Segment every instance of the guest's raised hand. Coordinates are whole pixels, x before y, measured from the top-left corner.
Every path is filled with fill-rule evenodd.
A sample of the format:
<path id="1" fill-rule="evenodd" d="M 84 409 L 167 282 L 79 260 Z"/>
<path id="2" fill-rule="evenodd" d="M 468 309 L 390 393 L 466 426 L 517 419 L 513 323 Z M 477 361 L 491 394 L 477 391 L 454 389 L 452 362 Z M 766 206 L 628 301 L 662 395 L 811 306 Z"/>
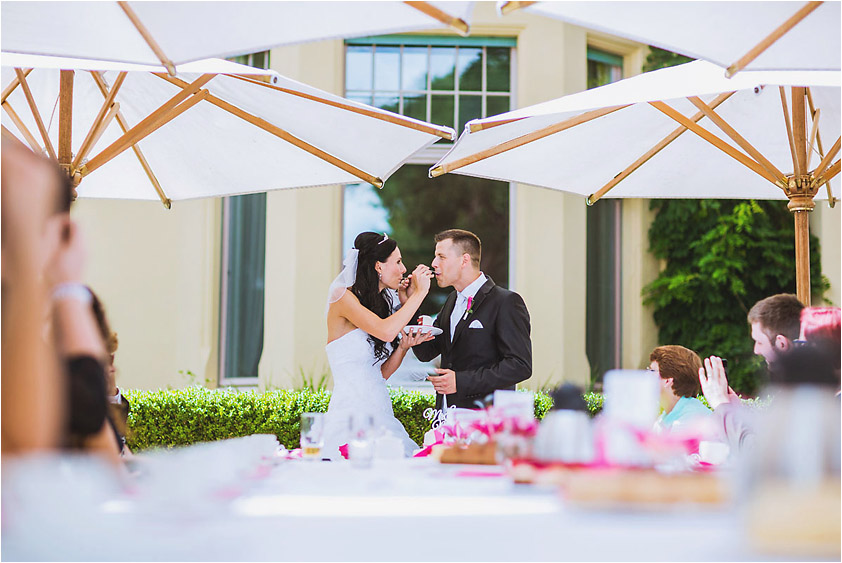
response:
<path id="1" fill-rule="evenodd" d="M 729 395 L 733 393 L 729 388 L 725 371 L 721 358 L 716 356 L 712 356 L 704 360 L 704 367 L 699 369 L 699 375 L 702 391 L 710 407 L 714 409 L 730 400 Z"/>
<path id="2" fill-rule="evenodd" d="M 84 267 L 86 260 L 86 252 L 83 238 L 78 226 L 66 216 L 63 217 L 61 244 L 47 266 L 47 281 L 53 286 L 63 283 L 78 283 L 82 281 Z"/>
<path id="3" fill-rule="evenodd" d="M 417 266 L 414 270 L 411 276 L 411 284 L 409 291 L 413 292 L 420 291 L 425 294 L 428 293 L 431 285 L 431 279 L 432 275 L 428 266 L 422 264 Z"/>

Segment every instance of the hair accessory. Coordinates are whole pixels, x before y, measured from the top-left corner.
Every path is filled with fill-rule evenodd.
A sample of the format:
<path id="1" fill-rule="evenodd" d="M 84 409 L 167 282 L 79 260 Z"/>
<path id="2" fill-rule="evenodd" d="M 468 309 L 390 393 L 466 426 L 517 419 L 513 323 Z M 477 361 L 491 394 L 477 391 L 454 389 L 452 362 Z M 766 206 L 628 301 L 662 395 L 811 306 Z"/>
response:
<path id="1" fill-rule="evenodd" d="M 384 243 L 387 239 L 388 241 L 388 236 L 385 232 L 384 234 L 384 238 L 380 241 L 379 240 L 378 245 Z"/>
<path id="2" fill-rule="evenodd" d="M 355 247 L 348 251 L 343 262 L 343 269 L 330 285 L 327 303 L 325 312 L 327 313 L 329 306 L 340 299 L 347 288 L 353 286 L 356 280 L 356 276 L 359 252 Z"/>

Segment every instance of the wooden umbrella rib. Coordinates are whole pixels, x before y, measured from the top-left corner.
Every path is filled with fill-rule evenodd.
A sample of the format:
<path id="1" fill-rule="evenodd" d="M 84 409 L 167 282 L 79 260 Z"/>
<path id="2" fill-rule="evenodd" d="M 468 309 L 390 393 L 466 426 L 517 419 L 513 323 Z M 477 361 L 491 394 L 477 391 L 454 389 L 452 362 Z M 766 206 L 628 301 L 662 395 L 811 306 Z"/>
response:
<path id="1" fill-rule="evenodd" d="M 349 104 L 323 98 L 310 94 L 254 80 L 244 76 L 232 74 L 226 74 L 226 76 L 272 89 L 280 92 L 362 115 L 437 136 L 447 140 L 454 140 L 454 132 L 442 128 L 414 122 L 401 116 L 380 113 L 366 108 L 362 108 Z M 178 84 L 179 80 L 167 76 L 161 73 L 154 73 L 160 77 L 168 80 L 174 84 Z"/>
<path id="2" fill-rule="evenodd" d="M 787 106 L 785 89 L 781 85 L 779 89 L 782 105 L 782 109 L 789 142 L 794 171 L 796 175 L 800 177 L 802 173 L 799 167 L 798 157 L 797 159 L 795 140 L 789 115 L 789 111 Z"/>
<path id="3" fill-rule="evenodd" d="M 834 164 L 828 168 L 818 179 L 815 186 L 819 187 L 823 184 L 827 183 L 837 175 L 839 174 L 842 161 L 838 160 Z"/>
<path id="4" fill-rule="evenodd" d="M 743 69 L 773 44 L 822 4 L 822 1 L 813 1 L 806 4 L 788 19 L 744 55 L 727 68 L 726 77 L 730 78 Z"/>
<path id="5" fill-rule="evenodd" d="M 2 98 L 0 98 L 0 103 L 5 102 L 8 97 L 17 87 L 20 83 L 18 78 L 16 75 L 2 92 Z M 25 78 L 32 72 L 33 68 L 29 68 L 23 71 Z"/>
<path id="6" fill-rule="evenodd" d="M 489 158 L 568 129 L 604 116 L 629 106 L 630 104 L 618 106 L 613 106 L 590 111 L 510 140 L 476 153 L 433 168 L 430 173 L 433 178 Z"/>
<path id="7" fill-rule="evenodd" d="M 60 70 L 59 119 L 58 158 L 59 164 L 69 172 L 72 156 L 72 141 L 73 91 L 75 71 L 71 70 Z"/>
<path id="8" fill-rule="evenodd" d="M 687 99 L 705 114 L 714 124 L 734 141 L 771 174 L 779 179 L 785 186 L 786 180 L 786 176 L 778 169 L 750 143 L 732 127 L 718 114 L 699 98 L 695 96 L 692 96 Z"/>
<path id="9" fill-rule="evenodd" d="M 108 162 L 123 152 L 130 146 L 137 143 L 158 129 L 208 97 L 208 90 L 201 90 L 164 114 L 159 116 L 157 120 L 142 128 L 135 127 L 96 156 L 81 168 L 82 176 L 87 175 Z"/>
<path id="10" fill-rule="evenodd" d="M 129 147 L 159 128 L 179 115 L 187 108 L 182 108 L 179 112 L 175 111 L 185 99 L 191 96 L 209 81 L 217 75 L 205 74 L 193 81 L 135 126 L 93 158 L 85 167 L 89 172 L 109 161 Z M 195 100 L 190 107 L 201 100 Z"/>
<path id="11" fill-rule="evenodd" d="M 502 4 L 500 11 L 502 15 L 506 15 L 517 10 L 523 9 L 527 7 L 536 3 L 537 2 L 531 1 L 507 1 Z"/>
<path id="12" fill-rule="evenodd" d="M 20 68 L 15 68 L 15 72 L 19 81 L 30 109 L 39 131 L 45 144 L 46 149 L 49 155 L 53 160 L 57 160 L 56 152 L 49 138 L 49 136 L 38 109 L 31 91 L 25 77 Z"/>
<path id="13" fill-rule="evenodd" d="M 113 117 L 107 119 L 111 109 L 115 105 L 114 100 L 128 73 L 124 71 L 119 73 L 110 91 L 105 97 L 104 101 L 73 161 L 71 168 L 74 169 L 78 168 L 80 162 L 85 158 L 96 143 L 95 137 L 99 138 L 101 132 L 97 135 L 98 130 L 106 128 L 101 126 L 106 119 L 110 122 Z M 91 71 L 92 75 L 98 74 L 99 71 Z"/>
<path id="14" fill-rule="evenodd" d="M 818 132 L 818 124 L 821 116 L 820 110 L 811 111 L 811 117 L 812 123 L 811 130 L 807 146 L 807 152 L 806 169 L 809 170 L 813 154 L 818 151 L 817 150 L 816 144 Z"/>
<path id="15" fill-rule="evenodd" d="M 2 106 L 12 121 L 24 137 L 31 148 L 36 154 L 40 154 L 44 151 L 35 137 L 25 125 L 17 113 L 14 111 L 9 102 L 3 102 Z"/>
<path id="16" fill-rule="evenodd" d="M 676 110 L 667 104 L 661 101 L 648 102 L 651 105 L 679 123 L 683 125 L 706 141 L 727 154 L 748 168 L 752 170 L 772 183 L 778 185 L 777 179 L 756 162 L 724 141 L 698 125 Z"/>
<path id="17" fill-rule="evenodd" d="M 595 193 L 587 197 L 587 205 L 592 205 L 597 201 L 602 198 L 605 194 L 662 150 L 688 130 L 683 126 L 679 126 L 640 157 L 613 178 Z M 726 92 L 718 95 L 715 99 L 711 101 L 710 108 L 714 109 L 734 94 L 734 92 Z M 702 119 L 706 115 L 700 111 L 690 118 L 695 123 Z"/>
<path id="18" fill-rule="evenodd" d="M 153 186 L 159 198 L 167 209 L 171 209 L 171 201 L 166 195 L 139 146 L 135 144 L 131 147 L 140 164 Z M 100 73 L 94 72 L 92 75 L 96 84 L 105 98 L 110 94 L 108 87 Z M 118 109 L 115 114 L 118 123 L 124 134 L 128 132 L 130 128 L 126 119 Z"/>
<path id="19" fill-rule="evenodd" d="M 123 10 L 126 15 L 158 59 L 167 69 L 171 76 L 175 76 L 176 72 L 174 63 L 167 57 L 157 42 L 134 11 L 125 0 L 116 2 Z"/>
<path id="20" fill-rule="evenodd" d="M 812 174 L 814 178 L 817 178 L 823 174 L 827 168 L 834 157 L 839 153 L 840 149 L 840 142 L 842 141 L 842 137 L 839 137 L 829 151 L 825 155 L 822 160 L 813 172 Z"/>
<path id="21" fill-rule="evenodd" d="M 461 35 L 466 36 L 469 32 L 469 26 L 464 20 L 453 16 L 425 1 L 404 1 L 405 4 L 417 10 L 434 19 L 451 28 Z"/>
<path id="22" fill-rule="evenodd" d="M 518 118 L 514 118 L 490 122 L 485 122 L 469 123 L 469 131 L 472 133 L 493 128 L 499 126 L 504 125 L 525 119 L 525 117 Z"/>
<path id="23" fill-rule="evenodd" d="M 247 112 L 213 95 L 207 95 L 208 102 L 265 131 L 355 176 L 378 187 L 382 187 L 384 183 L 382 179 L 359 169 L 348 163 L 304 141 L 284 130 L 265 120 Z M 179 87 L 185 87 L 187 83 L 177 78 L 169 77 L 160 73 L 155 74 Z"/>

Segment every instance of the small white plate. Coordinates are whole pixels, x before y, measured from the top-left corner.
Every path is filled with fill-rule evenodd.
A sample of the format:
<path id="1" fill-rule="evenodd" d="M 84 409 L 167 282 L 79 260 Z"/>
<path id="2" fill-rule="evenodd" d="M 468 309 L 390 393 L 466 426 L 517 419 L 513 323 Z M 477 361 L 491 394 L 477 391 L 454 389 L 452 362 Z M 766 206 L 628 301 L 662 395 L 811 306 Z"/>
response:
<path id="1" fill-rule="evenodd" d="M 407 333 L 411 330 L 418 332 L 422 334 L 432 333 L 433 336 L 437 336 L 443 333 L 442 329 L 437 327 L 424 325 L 408 325 L 404 328 L 404 332 Z"/>

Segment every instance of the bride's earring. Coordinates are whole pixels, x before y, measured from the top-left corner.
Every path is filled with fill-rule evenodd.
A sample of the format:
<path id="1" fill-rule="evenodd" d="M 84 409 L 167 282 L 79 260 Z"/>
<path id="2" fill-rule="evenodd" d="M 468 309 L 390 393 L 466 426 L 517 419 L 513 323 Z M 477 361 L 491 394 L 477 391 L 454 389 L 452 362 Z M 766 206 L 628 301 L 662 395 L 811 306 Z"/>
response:
<path id="1" fill-rule="evenodd" d="M 378 273 L 378 279 L 382 281 L 382 273 Z"/>

